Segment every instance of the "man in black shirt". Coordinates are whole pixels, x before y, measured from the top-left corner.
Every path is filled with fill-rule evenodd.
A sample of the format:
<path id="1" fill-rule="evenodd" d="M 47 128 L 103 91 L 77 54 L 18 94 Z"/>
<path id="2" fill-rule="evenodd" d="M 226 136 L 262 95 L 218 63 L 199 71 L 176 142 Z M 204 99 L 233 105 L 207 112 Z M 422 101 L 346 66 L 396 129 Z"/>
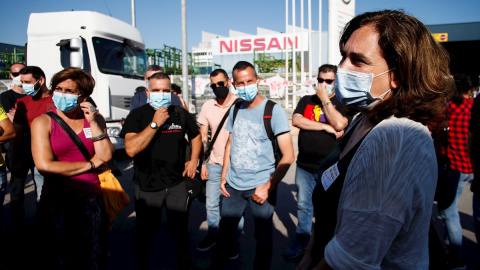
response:
<path id="1" fill-rule="evenodd" d="M 298 145 L 299 153 L 297 159 L 297 166 L 295 179 L 297 190 L 297 211 L 298 225 L 296 229 L 296 238 L 292 246 L 285 251 L 284 255 L 287 258 L 294 258 L 304 253 L 309 240 L 312 227 L 313 210 L 312 199 L 312 192 L 315 186 L 317 179 L 317 173 L 321 163 L 333 148 L 337 139 L 343 135 L 345 127 L 348 125 L 348 120 L 344 115 L 344 107 L 335 96 L 334 87 L 334 83 L 337 67 L 332 65 L 325 64 L 320 67 L 318 73 L 318 85 L 315 95 L 304 96 L 299 102 L 293 114 L 292 121 L 293 126 L 298 127 L 300 131 L 298 138 Z"/>
<path id="2" fill-rule="evenodd" d="M 9 75 L 13 82 L 11 89 L 4 92 L 0 95 L 0 101 L 5 111 L 9 117 L 9 118 L 13 123 L 13 118 L 15 110 L 15 105 L 17 100 L 25 96 L 23 90 L 19 72 L 25 65 L 21 63 L 15 63 L 10 66 L 10 73 Z"/>
<path id="3" fill-rule="evenodd" d="M 19 72 L 25 65 L 21 63 L 15 63 L 10 66 L 10 73 L 9 75 L 13 82 L 11 87 L 12 88 L 0 94 L 0 101 L 5 111 L 11 122 L 13 122 L 14 117 L 16 108 L 15 106 L 17 101 L 21 98 L 25 96 L 23 90 Z M 8 140 L 3 146 L 4 149 L 6 160 L 5 160 L 8 168 L 11 172 L 12 160 L 12 143 Z M 33 169 L 32 172 L 33 175 Z"/>
<path id="4" fill-rule="evenodd" d="M 127 154 L 134 159 L 135 204 L 136 218 L 135 247 L 139 269 L 148 269 L 151 246 L 154 239 L 160 230 L 163 206 L 166 208 L 168 229 L 172 234 L 176 245 L 178 258 L 177 265 L 182 270 L 188 262 L 188 215 L 187 210 L 188 200 L 185 177 L 194 178 L 201 149 L 201 139 L 198 126 L 194 118 L 185 110 L 177 106 L 170 106 L 171 96 L 171 87 L 170 78 L 165 73 L 156 73 L 149 78 L 149 83 L 146 92 L 149 98 L 149 103 L 140 107 L 129 114 L 120 135 L 125 138 L 125 149 Z M 186 148 L 185 133 L 189 138 L 192 146 L 190 161 L 185 162 Z"/>

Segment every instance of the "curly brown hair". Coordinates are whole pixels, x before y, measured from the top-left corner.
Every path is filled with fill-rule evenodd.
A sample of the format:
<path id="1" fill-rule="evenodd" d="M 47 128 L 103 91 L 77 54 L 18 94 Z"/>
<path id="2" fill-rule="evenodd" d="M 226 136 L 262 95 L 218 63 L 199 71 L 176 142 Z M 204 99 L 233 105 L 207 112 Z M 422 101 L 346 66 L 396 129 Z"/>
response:
<path id="1" fill-rule="evenodd" d="M 82 96 L 87 97 L 91 95 L 95 86 L 95 81 L 93 77 L 88 73 L 81 69 L 77 68 L 69 67 L 57 73 L 52 77 L 51 82 L 51 89 L 54 90 L 58 84 L 64 81 L 69 79 L 76 83 L 79 90 Z"/>
<path id="2" fill-rule="evenodd" d="M 364 112 L 374 125 L 393 115 L 397 117 L 406 117 L 423 124 L 431 126 L 441 122 L 443 117 L 442 110 L 445 98 L 449 96 L 455 88 L 453 79 L 450 73 L 449 66 L 450 57 L 445 49 L 435 40 L 427 27 L 417 19 L 406 14 L 402 11 L 389 10 L 374 12 L 368 12 L 357 16 L 348 23 L 343 30 L 339 44 L 342 51 L 353 32 L 362 27 L 368 25 L 375 28 L 379 36 L 378 44 L 389 67 L 393 72 L 399 84 L 398 88 L 392 89 L 393 95 L 370 109 Z"/>

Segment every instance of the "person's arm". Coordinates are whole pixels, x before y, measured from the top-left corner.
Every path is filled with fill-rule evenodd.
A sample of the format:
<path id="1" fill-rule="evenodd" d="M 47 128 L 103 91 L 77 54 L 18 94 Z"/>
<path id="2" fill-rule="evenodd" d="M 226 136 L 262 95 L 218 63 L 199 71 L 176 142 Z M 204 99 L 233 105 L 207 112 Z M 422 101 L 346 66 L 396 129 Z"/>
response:
<path id="1" fill-rule="evenodd" d="M 201 125 L 200 127 L 200 131 L 203 148 L 204 152 L 207 150 L 208 146 L 208 132 L 209 128 L 208 125 Z M 208 175 L 207 160 L 203 160 L 203 163 L 201 167 L 201 179 L 204 180 L 208 180 Z"/>
<path id="2" fill-rule="evenodd" d="M 292 119 L 292 125 L 298 128 L 305 130 L 312 130 L 321 131 L 323 130 L 327 132 L 335 135 L 337 139 L 343 135 L 343 130 L 338 131 L 334 128 L 328 124 L 320 122 L 313 121 L 306 118 L 302 115 L 298 113 L 294 113 Z"/>
<path id="3" fill-rule="evenodd" d="M 322 104 L 322 109 L 329 124 L 332 127 L 338 132 L 343 131 L 348 124 L 348 119 L 341 114 L 335 107 L 331 101 L 328 95 L 328 89 L 325 83 L 318 85 L 318 96 Z"/>
<path id="4" fill-rule="evenodd" d="M 263 204 L 268 198 L 269 194 L 278 184 L 283 178 L 287 172 L 290 166 L 295 160 L 292 139 L 290 132 L 286 132 L 277 136 L 277 141 L 280 149 L 283 155 L 277 167 L 272 175 L 266 184 L 256 187 L 254 194 L 252 195 L 252 199 L 258 203 Z"/>
<path id="5" fill-rule="evenodd" d="M 182 174 L 182 176 L 188 175 L 187 176 L 191 178 L 195 176 L 199 158 L 201 152 L 202 144 L 201 139 L 201 135 L 197 133 L 195 137 L 190 139 L 191 143 L 191 156 L 190 160 L 185 163 L 185 168 Z"/>
<path id="6" fill-rule="evenodd" d="M 87 172 L 91 170 L 91 164 L 89 161 L 67 162 L 55 161 L 55 159 L 50 141 L 51 125 L 50 117 L 46 115 L 43 115 L 38 117 L 33 121 L 31 126 L 32 150 L 32 154 L 35 165 L 40 172 L 45 175 L 54 174 L 65 176 L 72 176 Z"/>
<path id="7" fill-rule="evenodd" d="M 89 123 L 91 129 L 92 137 L 97 137 L 107 133 L 107 129 L 105 120 L 102 115 L 96 111 L 92 112 L 89 108 L 94 105 L 89 102 L 82 102 L 80 105 L 85 117 Z M 94 158 L 91 159 L 97 166 L 97 161 L 94 159 L 99 159 L 100 162 L 106 163 L 111 160 L 113 156 L 113 152 L 115 151 L 114 147 L 107 135 L 107 138 L 93 142 L 95 153 Z"/>
<path id="8" fill-rule="evenodd" d="M 149 126 L 146 127 L 139 133 L 132 132 L 125 134 L 125 149 L 128 156 L 133 157 L 142 151 L 148 146 L 155 135 L 158 129 L 153 129 Z M 152 119 L 153 122 L 157 123 L 157 126 L 162 126 L 169 117 L 168 111 L 166 107 L 164 107 L 157 110 L 156 111 Z"/>
<path id="9" fill-rule="evenodd" d="M 8 119 L 10 118 L 6 118 L 0 121 L 1 136 L 0 134 L 0 143 L 3 143 L 15 137 L 15 131 L 12 122 Z"/>
<path id="10" fill-rule="evenodd" d="M 230 161 L 230 153 L 231 145 L 232 135 L 230 132 L 229 135 L 225 149 L 223 164 L 223 168 L 222 169 L 220 187 L 222 194 L 226 197 L 230 197 L 230 195 L 227 191 L 225 187 L 225 186 L 227 182 L 226 178 L 227 176 L 228 168 Z"/>

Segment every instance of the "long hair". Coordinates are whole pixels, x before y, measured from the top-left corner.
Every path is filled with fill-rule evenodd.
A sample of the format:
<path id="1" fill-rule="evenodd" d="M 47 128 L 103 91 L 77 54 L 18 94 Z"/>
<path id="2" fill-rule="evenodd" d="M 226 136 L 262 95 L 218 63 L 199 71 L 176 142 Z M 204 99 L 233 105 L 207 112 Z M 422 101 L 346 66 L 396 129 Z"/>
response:
<path id="1" fill-rule="evenodd" d="M 393 95 L 372 108 L 364 112 L 375 125 L 379 122 L 393 115 L 397 117 L 407 117 L 422 124 L 432 126 L 441 121 L 443 104 L 445 98 L 449 97 L 454 87 L 454 82 L 449 70 L 449 56 L 445 49 L 438 43 L 434 39 L 428 28 L 417 19 L 400 11 L 389 10 L 374 12 L 368 12 L 355 17 L 346 25 L 342 33 L 339 46 L 343 48 L 354 31 L 364 26 L 373 26 L 379 36 L 378 44 L 389 67 L 392 71 L 399 84 L 398 88 L 392 90 Z"/>

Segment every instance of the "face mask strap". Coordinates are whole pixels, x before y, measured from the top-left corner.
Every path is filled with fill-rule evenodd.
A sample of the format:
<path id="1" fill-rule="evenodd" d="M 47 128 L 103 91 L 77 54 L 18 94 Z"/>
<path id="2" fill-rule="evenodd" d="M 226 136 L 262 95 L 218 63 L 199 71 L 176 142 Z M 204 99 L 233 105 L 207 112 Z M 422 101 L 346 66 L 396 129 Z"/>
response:
<path id="1" fill-rule="evenodd" d="M 393 69 L 389 69 L 389 70 L 383 72 L 379 74 L 374 76 L 374 78 L 375 78 L 384 74 L 387 73 Z"/>
<path id="2" fill-rule="evenodd" d="M 384 96 L 390 92 L 391 90 L 392 89 L 388 89 L 387 91 L 377 97 L 378 98 L 383 100 Z"/>

